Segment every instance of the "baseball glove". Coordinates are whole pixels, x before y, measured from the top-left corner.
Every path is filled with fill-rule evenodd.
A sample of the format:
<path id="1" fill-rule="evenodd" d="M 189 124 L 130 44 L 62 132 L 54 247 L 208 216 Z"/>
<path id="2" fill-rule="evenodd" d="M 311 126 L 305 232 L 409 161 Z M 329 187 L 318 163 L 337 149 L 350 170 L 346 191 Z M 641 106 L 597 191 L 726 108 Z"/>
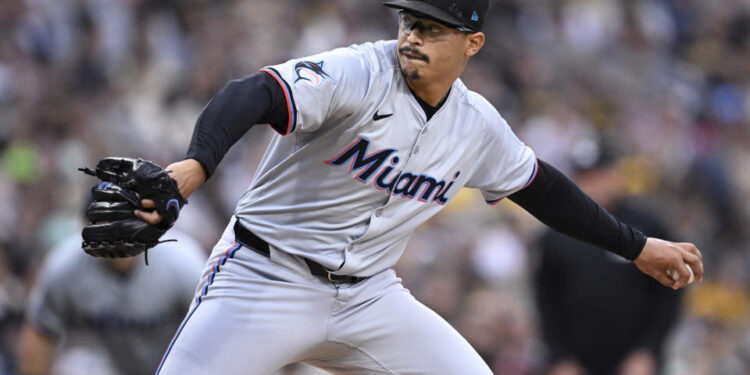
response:
<path id="1" fill-rule="evenodd" d="M 181 207 L 188 202 L 180 193 L 176 181 L 169 177 L 168 172 L 152 162 L 140 159 L 113 157 L 108 157 L 99 161 L 94 170 L 87 168 L 78 168 L 85 173 L 97 177 L 102 181 L 92 188 L 92 202 L 88 206 L 86 212 L 89 223 L 82 229 L 83 249 L 87 254 L 98 257 L 119 258 L 136 256 L 161 242 L 160 238 L 177 220 Z M 163 216 L 163 221 L 156 225 L 152 225 L 135 216 L 134 210 L 152 211 L 141 206 L 141 199 L 150 199 L 154 201 L 156 210 Z"/>

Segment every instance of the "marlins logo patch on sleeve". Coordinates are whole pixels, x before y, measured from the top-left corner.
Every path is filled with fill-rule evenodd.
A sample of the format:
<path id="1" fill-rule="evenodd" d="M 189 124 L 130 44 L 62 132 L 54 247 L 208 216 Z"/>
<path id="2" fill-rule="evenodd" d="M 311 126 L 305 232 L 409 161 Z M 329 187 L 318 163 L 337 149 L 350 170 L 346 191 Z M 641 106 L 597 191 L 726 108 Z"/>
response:
<path id="1" fill-rule="evenodd" d="M 317 87 L 323 80 L 328 79 L 333 80 L 333 77 L 324 71 L 323 67 L 324 61 L 317 62 L 305 61 L 300 61 L 294 66 L 296 77 L 294 83 L 303 82 L 313 87 Z"/>

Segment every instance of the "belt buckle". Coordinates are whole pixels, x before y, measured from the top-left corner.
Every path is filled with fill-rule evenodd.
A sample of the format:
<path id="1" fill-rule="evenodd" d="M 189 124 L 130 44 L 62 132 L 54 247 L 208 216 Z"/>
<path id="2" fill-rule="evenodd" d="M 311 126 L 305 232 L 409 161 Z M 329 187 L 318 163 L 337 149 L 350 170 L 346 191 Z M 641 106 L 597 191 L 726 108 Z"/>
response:
<path id="1" fill-rule="evenodd" d="M 335 279 L 333 279 L 333 274 L 329 272 L 327 272 L 327 277 L 330 282 L 335 283 L 340 283 L 340 281 Z"/>

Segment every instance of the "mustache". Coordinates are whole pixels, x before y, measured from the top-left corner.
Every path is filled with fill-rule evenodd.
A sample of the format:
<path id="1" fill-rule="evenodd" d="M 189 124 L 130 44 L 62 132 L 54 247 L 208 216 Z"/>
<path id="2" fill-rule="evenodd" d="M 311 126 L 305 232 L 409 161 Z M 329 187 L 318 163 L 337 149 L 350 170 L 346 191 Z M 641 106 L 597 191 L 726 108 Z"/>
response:
<path id="1" fill-rule="evenodd" d="M 419 58 L 427 62 L 429 62 L 429 57 L 421 52 L 415 48 L 407 46 L 399 48 L 399 52 L 403 54 L 404 52 L 408 52 L 415 55 Z"/>

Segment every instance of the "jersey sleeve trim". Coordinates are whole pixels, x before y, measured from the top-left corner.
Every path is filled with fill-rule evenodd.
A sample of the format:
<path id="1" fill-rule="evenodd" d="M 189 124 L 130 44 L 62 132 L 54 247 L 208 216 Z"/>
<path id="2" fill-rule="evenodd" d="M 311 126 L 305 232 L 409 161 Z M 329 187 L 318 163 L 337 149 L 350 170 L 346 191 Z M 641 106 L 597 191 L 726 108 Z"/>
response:
<path id="1" fill-rule="evenodd" d="M 531 185 L 536 178 L 538 173 L 538 159 L 535 159 L 535 162 L 533 168 L 532 173 L 530 177 L 524 186 L 517 191 L 520 191 Z M 493 206 L 496 205 L 504 199 L 506 198 L 504 197 L 494 200 L 486 200 L 486 203 Z"/>
<path id="2" fill-rule="evenodd" d="M 264 69 L 259 70 L 268 74 L 275 79 L 284 92 L 284 94 L 288 111 L 288 122 L 285 131 L 282 131 L 272 124 L 272 128 L 280 134 L 283 135 L 287 135 L 293 132 L 296 127 L 296 108 L 293 96 L 290 87 L 287 83 L 275 69 L 271 68 L 264 68 Z"/>

